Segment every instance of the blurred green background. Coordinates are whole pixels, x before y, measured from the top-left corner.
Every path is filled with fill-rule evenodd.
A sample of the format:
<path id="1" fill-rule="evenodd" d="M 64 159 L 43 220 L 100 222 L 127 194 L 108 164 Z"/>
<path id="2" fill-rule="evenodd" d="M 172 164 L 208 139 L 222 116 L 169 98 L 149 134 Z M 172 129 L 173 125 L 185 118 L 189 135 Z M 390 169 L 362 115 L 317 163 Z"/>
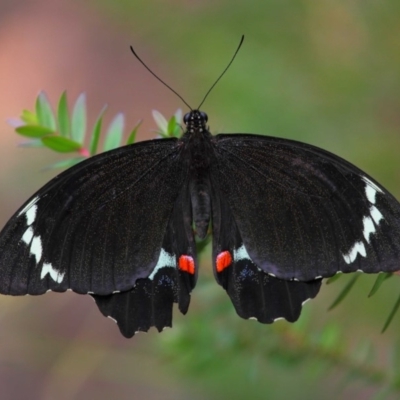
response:
<path id="1" fill-rule="evenodd" d="M 109 104 L 108 119 L 121 110 L 126 116 L 128 130 L 141 118 L 145 119 L 138 140 L 154 137 L 151 110 L 156 109 L 168 117 L 184 105 L 155 79 L 130 55 L 131 44 L 152 69 L 195 107 L 226 65 L 243 34 L 247 36 L 236 61 L 203 105 L 213 132 L 250 132 L 301 140 L 327 149 L 360 166 L 400 199 L 400 4 L 397 0 L 369 1 L 217 1 L 142 1 L 0 0 L 0 226 L 4 224 L 21 203 L 56 173 L 40 169 L 61 157 L 43 149 L 23 149 L 16 146 L 22 141 L 4 121 L 19 115 L 23 108 L 32 109 L 38 90 L 46 90 L 54 105 L 65 88 L 72 100 L 82 91 L 86 91 L 91 124 L 104 104 Z M 372 299 L 366 298 L 375 278 L 362 275 L 346 300 L 331 312 L 326 311 L 348 281 L 347 276 L 330 285 L 323 285 L 320 295 L 306 305 L 296 325 L 280 321 L 272 325 L 263 325 L 237 317 L 227 296 L 212 278 L 210 253 L 201 254 L 201 275 L 187 316 L 174 315 L 174 328 L 159 334 L 155 330 L 125 340 L 112 322 L 102 317 L 90 298 L 69 293 L 23 298 L 0 297 L 0 395 L 2 399 L 269 399 L 375 399 L 400 397 L 399 314 L 383 336 L 379 333 L 400 292 L 398 277 L 390 279 Z"/>

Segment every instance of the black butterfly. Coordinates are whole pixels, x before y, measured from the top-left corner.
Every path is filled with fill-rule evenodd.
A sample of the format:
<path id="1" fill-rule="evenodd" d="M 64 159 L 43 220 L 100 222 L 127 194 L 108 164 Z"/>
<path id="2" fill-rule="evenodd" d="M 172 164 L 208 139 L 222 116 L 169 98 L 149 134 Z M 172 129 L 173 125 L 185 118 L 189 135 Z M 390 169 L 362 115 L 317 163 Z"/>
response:
<path id="1" fill-rule="evenodd" d="M 244 318 L 254 318 L 263 323 L 271 323 L 279 317 L 293 322 L 299 318 L 302 303 L 318 294 L 322 279 L 340 272 L 363 271 L 369 273 L 398 270 L 400 255 L 400 204 L 382 187 L 359 169 L 335 155 L 310 145 L 284 139 L 242 134 L 211 135 L 206 125 L 207 114 L 194 110 L 185 115 L 186 132 L 182 137 L 141 142 L 95 156 L 69 169 L 52 180 L 29 199 L 11 219 L 0 234 L 0 293 L 13 295 L 42 294 L 50 290 L 60 292 L 68 290 L 93 296 L 102 313 L 115 319 L 123 335 L 130 338 L 136 331 L 146 331 L 153 325 L 159 330 L 171 325 L 173 302 L 178 303 L 181 312 L 186 313 L 198 271 L 193 225 L 199 238 L 204 238 L 211 223 L 213 234 L 213 261 L 215 277 L 228 293 L 238 314 Z"/>
<path id="2" fill-rule="evenodd" d="M 0 234 L 0 293 L 15 295 L 38 295 L 50 291 L 63 292 L 68 290 L 93 296 L 101 312 L 116 320 L 123 336 L 129 337 L 154 325 L 159 331 L 172 324 L 172 303 L 178 303 L 180 311 L 185 314 L 189 307 L 190 294 L 196 283 L 198 267 L 194 231 L 200 239 L 205 238 L 211 225 L 213 236 L 213 266 L 216 280 L 227 291 L 239 316 L 270 324 L 280 317 L 292 322 L 298 320 L 303 302 L 318 295 L 322 280 L 339 272 L 361 271 L 371 273 L 400 270 L 400 205 L 394 197 L 365 173 L 336 155 L 310 145 L 285 139 L 244 134 L 221 134 L 213 137 L 207 127 L 207 114 L 194 109 L 183 117 L 187 129 L 182 137 L 141 142 L 95 156 L 69 169 L 52 180 L 31 197 L 8 222 Z"/>

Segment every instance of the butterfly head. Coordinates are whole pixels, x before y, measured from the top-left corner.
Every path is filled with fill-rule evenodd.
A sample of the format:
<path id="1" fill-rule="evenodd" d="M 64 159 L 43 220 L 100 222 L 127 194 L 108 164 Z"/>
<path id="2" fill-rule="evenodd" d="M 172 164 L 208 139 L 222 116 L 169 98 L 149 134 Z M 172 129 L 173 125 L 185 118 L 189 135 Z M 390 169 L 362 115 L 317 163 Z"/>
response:
<path id="1" fill-rule="evenodd" d="M 206 126 L 208 119 L 208 118 L 207 114 L 201 111 L 197 110 L 191 110 L 190 112 L 185 114 L 183 120 L 186 126 L 188 132 L 192 133 L 196 132 L 200 132 L 207 131 L 207 127 Z"/>

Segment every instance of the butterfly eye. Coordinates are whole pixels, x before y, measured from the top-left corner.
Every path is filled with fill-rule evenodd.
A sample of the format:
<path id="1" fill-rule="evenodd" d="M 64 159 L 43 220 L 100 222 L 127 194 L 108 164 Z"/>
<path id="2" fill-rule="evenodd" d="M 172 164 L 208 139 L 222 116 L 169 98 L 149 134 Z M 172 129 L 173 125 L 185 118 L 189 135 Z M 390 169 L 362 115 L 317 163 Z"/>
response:
<path id="1" fill-rule="evenodd" d="M 208 121 L 208 115 L 204 112 L 200 112 L 200 115 L 202 119 L 206 122 Z"/>
<path id="2" fill-rule="evenodd" d="M 190 119 L 190 114 L 192 113 L 186 113 L 183 118 L 183 121 L 186 126 L 187 124 L 188 123 Z"/>

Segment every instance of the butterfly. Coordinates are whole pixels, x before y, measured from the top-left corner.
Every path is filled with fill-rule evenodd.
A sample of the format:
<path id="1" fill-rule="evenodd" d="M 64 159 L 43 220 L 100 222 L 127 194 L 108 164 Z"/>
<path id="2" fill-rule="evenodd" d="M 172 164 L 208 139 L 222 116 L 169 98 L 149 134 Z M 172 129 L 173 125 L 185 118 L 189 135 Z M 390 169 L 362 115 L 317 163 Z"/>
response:
<path id="1" fill-rule="evenodd" d="M 185 133 L 179 138 L 168 138 L 140 142 L 97 155 L 74 166 L 57 176 L 36 192 L 11 218 L 0 233 L 0 293 L 10 295 L 40 295 L 48 291 L 63 292 L 68 290 L 92 296 L 102 314 L 115 320 L 125 338 L 154 326 L 160 331 L 172 325 L 172 309 L 175 302 L 184 315 L 188 310 L 191 293 L 196 283 L 198 271 L 195 236 L 203 240 L 212 229 L 212 258 L 215 280 L 225 289 L 238 315 L 243 318 L 252 318 L 267 324 L 281 318 L 294 323 L 299 317 L 303 303 L 318 294 L 322 280 L 338 273 L 395 271 L 400 269 L 400 204 L 387 190 L 358 168 L 336 155 L 308 144 L 286 139 L 248 134 L 211 134 L 208 127 L 208 115 L 196 108 L 184 115 Z"/>

